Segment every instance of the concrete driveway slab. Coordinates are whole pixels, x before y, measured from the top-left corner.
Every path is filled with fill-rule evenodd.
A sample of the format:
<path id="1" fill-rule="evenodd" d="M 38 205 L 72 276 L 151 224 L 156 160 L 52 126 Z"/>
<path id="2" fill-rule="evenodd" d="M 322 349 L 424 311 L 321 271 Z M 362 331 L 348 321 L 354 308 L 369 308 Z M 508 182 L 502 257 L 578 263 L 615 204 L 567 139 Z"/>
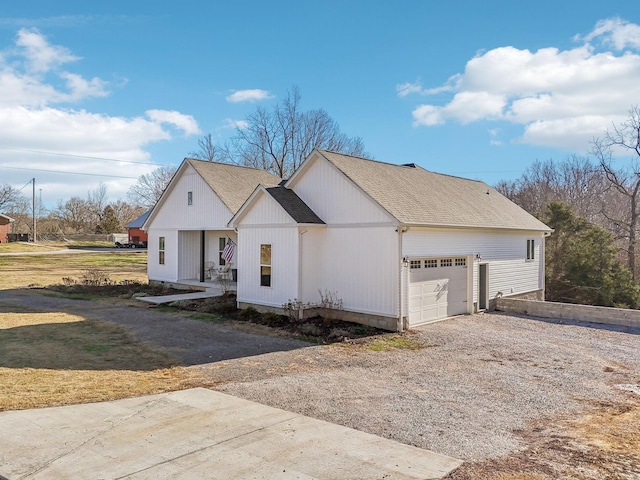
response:
<path id="1" fill-rule="evenodd" d="M 159 478 L 188 479 L 430 479 L 440 478 L 461 464 L 460 460 L 358 431 L 202 388 L 110 402 L 0 413 L 0 474 L 8 479 L 155 479 Z"/>

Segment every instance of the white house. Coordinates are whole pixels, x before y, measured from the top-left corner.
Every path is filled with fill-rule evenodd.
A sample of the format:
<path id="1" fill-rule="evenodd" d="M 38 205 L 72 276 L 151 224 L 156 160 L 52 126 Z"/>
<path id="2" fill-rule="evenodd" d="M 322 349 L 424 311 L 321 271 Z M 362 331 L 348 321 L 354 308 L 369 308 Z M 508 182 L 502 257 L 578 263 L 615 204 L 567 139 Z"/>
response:
<path id="1" fill-rule="evenodd" d="M 314 303 L 319 301 L 319 291 L 334 293 L 343 303 L 343 318 L 392 330 L 399 330 L 456 315 L 489 309 L 491 300 L 501 296 L 526 296 L 542 299 L 544 291 L 544 239 L 552 230 L 485 183 L 431 172 L 413 164 L 396 165 L 315 149 L 284 185 L 273 188 L 268 185 L 258 186 L 230 220 L 229 226 L 237 230 L 238 306 L 277 310 L 291 300 Z"/>
<path id="2" fill-rule="evenodd" d="M 266 171 L 251 168 L 187 158 L 183 162 L 145 221 L 141 229 L 148 231 L 148 275 L 150 283 L 163 282 L 172 284 L 205 282 L 208 270 L 229 264 L 234 270 L 238 260 L 238 253 L 236 248 L 229 263 L 223 258 L 223 252 L 228 242 L 237 243 L 237 234 L 227 223 L 258 185 L 275 186 L 282 180 Z"/>

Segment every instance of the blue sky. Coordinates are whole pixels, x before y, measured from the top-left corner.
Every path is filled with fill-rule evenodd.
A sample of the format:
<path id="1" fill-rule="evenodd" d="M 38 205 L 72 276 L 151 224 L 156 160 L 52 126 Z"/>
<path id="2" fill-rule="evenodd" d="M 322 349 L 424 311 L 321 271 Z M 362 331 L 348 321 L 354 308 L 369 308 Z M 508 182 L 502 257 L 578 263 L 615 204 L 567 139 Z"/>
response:
<path id="1" fill-rule="evenodd" d="M 640 103 L 640 14 L 634 1 L 455 1 L 336 1 L 312 2 L 290 1 L 182 2 L 118 1 L 101 2 L 32 0 L 4 4 L 0 16 L 0 181 L 20 189 L 34 176 L 46 205 L 88 192 L 104 181 L 111 199 L 122 198 L 137 177 L 161 165 L 176 165 L 196 147 L 198 138 L 209 133 L 220 143 L 234 134 L 234 127 L 259 105 L 268 107 L 284 97 L 294 84 L 301 92 L 303 109 L 324 108 L 348 135 L 362 137 L 368 152 L 379 160 L 395 163 L 415 162 L 429 170 L 483 180 L 490 184 L 518 177 L 534 160 L 563 159 L 572 153 L 587 154 L 590 140 L 626 117 L 629 107 Z"/>

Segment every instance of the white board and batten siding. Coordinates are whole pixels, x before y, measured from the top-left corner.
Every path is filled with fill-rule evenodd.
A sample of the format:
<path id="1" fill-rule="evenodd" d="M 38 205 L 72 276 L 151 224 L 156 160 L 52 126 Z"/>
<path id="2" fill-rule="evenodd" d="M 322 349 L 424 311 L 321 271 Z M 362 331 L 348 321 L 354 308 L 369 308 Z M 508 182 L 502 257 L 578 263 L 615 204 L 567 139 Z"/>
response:
<path id="1" fill-rule="evenodd" d="M 162 207 L 153 218 L 149 226 L 149 230 L 158 229 L 197 230 L 225 229 L 233 214 L 218 197 L 211 188 L 191 166 L 187 165 L 186 169 L 173 186 L 167 197 L 163 199 Z M 188 205 L 188 192 L 192 192 L 192 205 Z"/>
<path id="2" fill-rule="evenodd" d="M 488 231 L 457 229 L 421 229 L 412 227 L 403 237 L 403 254 L 409 258 L 437 258 L 444 257 L 451 258 L 466 256 L 471 260 L 469 265 L 469 286 L 472 290 L 471 302 L 478 302 L 478 271 L 480 262 L 488 264 L 489 273 L 488 298 L 495 298 L 501 291 L 503 296 L 540 290 L 543 286 L 542 252 L 543 234 L 539 232 L 505 231 Z M 534 260 L 526 260 L 527 239 L 534 239 L 535 251 Z"/>
<path id="3" fill-rule="evenodd" d="M 275 227 L 249 228 L 239 226 L 238 233 L 238 294 L 237 301 L 247 303 L 276 307 L 280 307 L 290 299 L 297 297 L 298 273 L 298 230 L 296 226 L 287 228 Z M 261 286 L 260 269 L 260 253 L 261 245 L 271 245 L 271 286 Z"/>
<path id="4" fill-rule="evenodd" d="M 346 227 L 311 228 L 302 237 L 302 252 L 304 277 L 302 281 L 303 300 L 307 302 L 319 302 L 321 292 L 329 291 L 338 299 L 342 300 L 344 309 L 353 312 L 397 318 L 398 314 L 399 289 L 398 285 L 399 279 L 398 235 L 393 227 Z"/>
<path id="5" fill-rule="evenodd" d="M 289 300 L 297 297 L 297 291 L 299 268 L 298 244 L 299 238 L 298 226 L 293 220 L 270 195 L 260 192 L 251 209 L 239 219 L 237 248 L 238 266 L 238 302 L 249 303 L 274 307 L 280 307 Z M 271 245 L 271 287 L 261 286 L 260 269 L 260 255 L 261 245 Z"/>
<path id="6" fill-rule="evenodd" d="M 153 229 L 155 230 L 149 231 L 147 252 L 148 256 L 147 265 L 148 263 L 148 276 L 149 280 L 172 282 L 178 278 L 178 258 L 177 254 L 178 248 L 178 230 Z M 165 253 L 164 258 L 165 262 L 163 265 L 159 264 L 159 249 L 160 237 L 164 237 Z"/>
<path id="7" fill-rule="evenodd" d="M 329 226 L 344 224 L 352 225 L 359 224 L 392 224 L 395 220 L 369 197 L 365 194 L 331 164 L 319 156 L 308 167 L 304 174 L 295 179 L 295 184 L 288 186 Z"/>

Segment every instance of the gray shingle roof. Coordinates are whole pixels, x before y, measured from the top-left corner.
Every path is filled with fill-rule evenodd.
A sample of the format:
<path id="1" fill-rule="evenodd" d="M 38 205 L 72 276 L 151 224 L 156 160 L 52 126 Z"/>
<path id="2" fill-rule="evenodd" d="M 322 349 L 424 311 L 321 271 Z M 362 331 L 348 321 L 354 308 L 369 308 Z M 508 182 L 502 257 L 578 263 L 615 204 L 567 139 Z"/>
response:
<path id="1" fill-rule="evenodd" d="M 266 188 L 266 190 L 285 210 L 297 223 L 306 224 L 325 224 L 297 195 L 294 191 L 279 185 L 278 187 L 274 187 Z"/>
<path id="2" fill-rule="evenodd" d="M 252 168 L 214 162 L 205 161 L 188 158 L 184 160 L 189 163 L 213 190 L 234 215 L 252 193 L 259 183 L 267 187 L 277 186 L 282 179 L 265 171 Z"/>
<path id="3" fill-rule="evenodd" d="M 483 182 L 435 173 L 418 166 L 405 166 L 392 164 L 320 150 L 316 150 L 402 224 L 415 225 L 470 227 L 551 231 L 551 229 L 514 203 Z"/>

